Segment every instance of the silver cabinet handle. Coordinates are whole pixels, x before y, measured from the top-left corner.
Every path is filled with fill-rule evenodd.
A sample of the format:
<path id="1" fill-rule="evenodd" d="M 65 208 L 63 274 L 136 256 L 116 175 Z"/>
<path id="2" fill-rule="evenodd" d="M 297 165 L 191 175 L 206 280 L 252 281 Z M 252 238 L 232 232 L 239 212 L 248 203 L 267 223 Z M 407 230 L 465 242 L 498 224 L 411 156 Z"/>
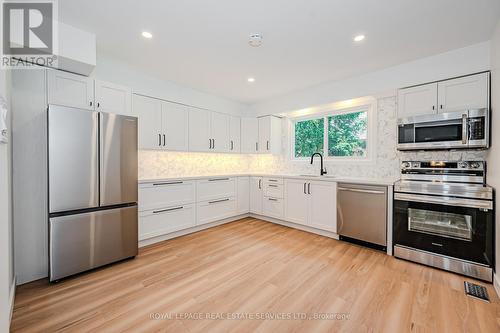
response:
<path id="1" fill-rule="evenodd" d="M 159 146 L 161 146 L 161 134 L 158 134 L 159 138 Z"/>
<path id="2" fill-rule="evenodd" d="M 258 142 L 256 142 L 256 151 L 258 151 Z"/>
<path id="3" fill-rule="evenodd" d="M 308 194 L 311 194 L 311 183 L 308 183 Z"/>
<path id="4" fill-rule="evenodd" d="M 163 146 L 166 146 L 166 136 L 167 135 L 163 134 Z"/>
<path id="5" fill-rule="evenodd" d="M 272 198 L 268 198 L 269 201 L 278 201 L 278 199 Z"/>
<path id="6" fill-rule="evenodd" d="M 153 211 L 153 214 L 157 214 L 165 212 L 173 211 L 182 209 L 185 207 L 181 206 L 179 207 L 178 207 L 166 209 L 161 210 Z"/>
<path id="7" fill-rule="evenodd" d="M 386 193 L 382 191 L 370 190 L 354 189 L 348 188 L 338 187 L 338 190 L 341 191 L 345 191 L 361 193 L 378 194 L 384 194 Z"/>
<path id="8" fill-rule="evenodd" d="M 211 178 L 213 179 L 209 179 L 207 180 L 211 182 L 214 181 L 225 181 L 231 179 L 229 178 Z"/>
<path id="9" fill-rule="evenodd" d="M 306 183 L 304 183 L 304 190 L 303 188 L 304 194 L 307 194 L 306 189 Z"/>
<path id="10" fill-rule="evenodd" d="M 219 203 L 222 202 L 229 201 L 229 198 L 227 198 L 225 199 L 217 200 L 213 201 L 209 201 L 209 204 Z"/>
<path id="11" fill-rule="evenodd" d="M 466 144 L 467 143 L 468 131 L 467 124 L 468 120 L 468 116 L 467 114 L 463 114 L 462 117 L 462 144 Z"/>
<path id="12" fill-rule="evenodd" d="M 212 141 L 213 143 L 212 147 L 213 146 L 212 148 L 215 149 L 215 139 L 211 139 L 214 141 Z"/>
<path id="13" fill-rule="evenodd" d="M 268 179 L 269 182 L 278 182 L 278 180 L 274 179 Z"/>
<path id="14" fill-rule="evenodd" d="M 260 190 L 261 188 L 261 184 L 262 180 L 260 179 L 259 178 L 258 187 Z"/>
<path id="15" fill-rule="evenodd" d="M 233 150 L 234 148 L 234 143 L 232 139 L 230 142 L 231 143 L 231 147 L 230 150 Z"/>
<path id="16" fill-rule="evenodd" d="M 175 181 L 171 182 L 166 182 L 158 183 L 154 183 L 153 186 L 161 186 L 170 185 L 179 184 L 183 184 L 183 181 Z"/>
<path id="17" fill-rule="evenodd" d="M 90 106 L 93 106 L 93 102 L 91 100 L 90 102 Z"/>
<path id="18" fill-rule="evenodd" d="M 269 150 L 269 141 L 267 141 L 267 150 Z"/>
<path id="19" fill-rule="evenodd" d="M 279 185 L 270 184 L 268 185 L 269 187 L 273 187 L 277 188 L 278 186 Z"/>

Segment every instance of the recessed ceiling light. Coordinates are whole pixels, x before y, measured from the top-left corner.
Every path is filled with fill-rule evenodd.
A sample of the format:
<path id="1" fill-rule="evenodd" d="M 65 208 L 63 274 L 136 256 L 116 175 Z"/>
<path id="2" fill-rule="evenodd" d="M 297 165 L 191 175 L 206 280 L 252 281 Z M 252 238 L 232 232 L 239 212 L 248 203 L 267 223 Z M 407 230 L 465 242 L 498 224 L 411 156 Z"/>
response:
<path id="1" fill-rule="evenodd" d="M 142 34 L 143 37 L 149 39 L 150 39 L 154 36 L 149 32 L 147 31 L 143 31 Z"/>
<path id="2" fill-rule="evenodd" d="M 255 82 L 255 78 L 251 77 L 250 77 L 246 80 L 250 83 L 251 83 Z"/>
<path id="3" fill-rule="evenodd" d="M 354 37 L 354 41 L 357 42 L 359 42 L 365 39 L 365 36 L 363 35 L 358 35 Z"/>

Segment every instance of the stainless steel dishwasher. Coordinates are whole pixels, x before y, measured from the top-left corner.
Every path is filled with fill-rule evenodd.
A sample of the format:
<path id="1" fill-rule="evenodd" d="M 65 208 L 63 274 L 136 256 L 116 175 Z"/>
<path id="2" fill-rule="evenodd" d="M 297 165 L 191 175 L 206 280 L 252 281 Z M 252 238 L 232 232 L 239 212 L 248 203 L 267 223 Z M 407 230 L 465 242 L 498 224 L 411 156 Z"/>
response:
<path id="1" fill-rule="evenodd" d="M 364 245 L 373 246 L 385 250 L 387 243 L 387 186 L 364 185 L 345 183 L 338 183 L 337 208 L 337 229 L 341 240 L 350 241 Z"/>

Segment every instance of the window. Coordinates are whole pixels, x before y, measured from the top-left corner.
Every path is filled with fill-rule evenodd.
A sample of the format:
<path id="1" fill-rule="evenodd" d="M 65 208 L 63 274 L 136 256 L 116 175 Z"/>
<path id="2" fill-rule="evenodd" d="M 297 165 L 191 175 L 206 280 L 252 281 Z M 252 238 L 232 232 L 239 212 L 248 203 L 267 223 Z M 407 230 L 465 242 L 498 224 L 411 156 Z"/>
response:
<path id="1" fill-rule="evenodd" d="M 332 159 L 368 159 L 370 156 L 369 146 L 370 134 L 371 132 L 369 127 L 372 122 L 370 118 L 370 105 L 348 110 L 340 110 L 333 113 L 331 112 L 321 116 L 311 117 L 307 119 L 298 119 L 293 122 L 293 134 L 292 147 L 293 157 L 297 159 L 310 157 L 314 153 L 319 152 Z"/>
<path id="2" fill-rule="evenodd" d="M 310 157 L 313 153 L 318 152 L 323 153 L 324 149 L 324 118 L 314 119 L 302 121 L 297 121 L 295 124 L 295 157 Z"/>

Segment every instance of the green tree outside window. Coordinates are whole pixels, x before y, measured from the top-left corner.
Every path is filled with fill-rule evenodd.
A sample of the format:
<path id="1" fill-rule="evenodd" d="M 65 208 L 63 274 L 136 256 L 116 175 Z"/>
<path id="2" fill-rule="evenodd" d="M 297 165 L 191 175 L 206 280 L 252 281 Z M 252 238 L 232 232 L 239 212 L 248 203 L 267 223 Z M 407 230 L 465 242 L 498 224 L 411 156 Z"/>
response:
<path id="1" fill-rule="evenodd" d="M 314 153 L 318 152 L 323 154 L 324 148 L 324 118 L 315 119 L 295 122 L 295 157 L 310 157 Z"/>
<path id="2" fill-rule="evenodd" d="M 336 115 L 328 117 L 328 155 L 338 157 L 349 157 L 353 156 L 358 157 L 365 157 L 367 153 L 367 112 L 363 111 L 364 112 L 358 112 Z"/>

